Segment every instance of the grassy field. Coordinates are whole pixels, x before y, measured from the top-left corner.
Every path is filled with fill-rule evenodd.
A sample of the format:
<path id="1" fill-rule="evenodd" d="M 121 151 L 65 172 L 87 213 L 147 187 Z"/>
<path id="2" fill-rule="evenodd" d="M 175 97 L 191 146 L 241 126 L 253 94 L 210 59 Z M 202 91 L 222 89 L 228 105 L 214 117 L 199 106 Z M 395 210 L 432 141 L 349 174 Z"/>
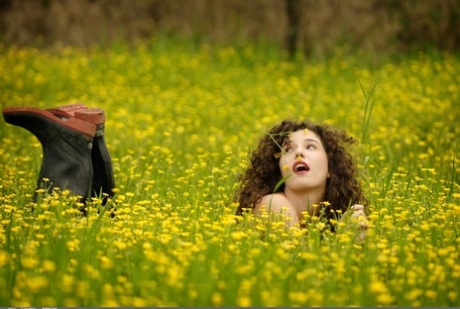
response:
<path id="1" fill-rule="evenodd" d="M 72 207 L 74 200 L 59 195 L 43 196 L 36 205 L 30 204 L 43 154 L 38 140 L 23 129 L 0 122 L 0 306 L 319 306 L 458 306 L 460 302 L 460 191 L 459 167 L 460 103 L 460 56 L 443 53 L 420 54 L 368 67 L 359 57 L 345 57 L 338 49 L 335 57 L 326 61 L 287 61 L 273 49 L 259 49 L 249 45 L 240 48 L 196 46 L 161 39 L 129 47 L 121 43 L 109 49 L 42 51 L 31 48 L 0 47 L 0 106 L 33 106 L 45 108 L 75 102 L 101 107 L 107 112 L 106 139 L 112 156 L 118 191 L 111 203 L 118 210 L 113 220 L 105 211 L 98 215 L 100 200 L 93 199 L 87 218 Z M 334 234 L 320 231 L 323 222 L 312 223 L 306 233 L 297 229 L 285 230 L 282 224 L 263 225 L 255 218 L 247 218 L 246 224 L 235 224 L 233 193 L 237 186 L 236 177 L 248 165 L 248 156 L 264 132 L 284 118 L 305 119 L 327 123 L 346 130 L 360 142 L 352 151 L 359 165 L 360 179 L 370 203 L 367 210 L 370 225 L 365 241 L 356 241 L 354 229 L 344 229 Z"/>

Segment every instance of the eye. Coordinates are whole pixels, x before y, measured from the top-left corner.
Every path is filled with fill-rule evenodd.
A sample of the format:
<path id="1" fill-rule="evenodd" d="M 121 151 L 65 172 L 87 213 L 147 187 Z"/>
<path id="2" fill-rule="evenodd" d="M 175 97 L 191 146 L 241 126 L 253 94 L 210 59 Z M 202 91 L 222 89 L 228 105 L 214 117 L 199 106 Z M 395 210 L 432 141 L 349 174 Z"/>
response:
<path id="1" fill-rule="evenodd" d="M 307 151 L 308 150 L 312 150 L 317 149 L 316 145 L 310 144 L 306 146 Z"/>
<path id="2" fill-rule="evenodd" d="M 294 151 L 294 146 L 290 144 L 286 145 L 283 148 L 283 152 L 285 153 L 289 153 L 293 151 Z"/>

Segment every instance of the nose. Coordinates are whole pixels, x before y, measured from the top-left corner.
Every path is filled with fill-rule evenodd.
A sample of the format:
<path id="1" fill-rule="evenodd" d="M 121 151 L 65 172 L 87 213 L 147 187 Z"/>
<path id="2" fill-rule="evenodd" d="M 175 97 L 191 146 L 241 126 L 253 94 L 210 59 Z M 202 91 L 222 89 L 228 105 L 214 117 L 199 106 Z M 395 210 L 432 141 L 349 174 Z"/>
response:
<path id="1" fill-rule="evenodd" d="M 299 146 L 296 150 L 295 156 L 297 160 L 299 160 L 303 158 L 304 158 L 304 154 L 302 149 Z"/>

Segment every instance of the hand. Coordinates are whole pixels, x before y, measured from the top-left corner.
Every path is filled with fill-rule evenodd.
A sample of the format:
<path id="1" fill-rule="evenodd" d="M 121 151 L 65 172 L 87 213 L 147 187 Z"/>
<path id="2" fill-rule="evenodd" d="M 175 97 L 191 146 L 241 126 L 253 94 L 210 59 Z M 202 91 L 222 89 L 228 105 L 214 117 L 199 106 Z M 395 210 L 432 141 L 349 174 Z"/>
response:
<path id="1" fill-rule="evenodd" d="M 366 230 L 368 227 L 368 222 L 366 214 L 364 212 L 364 206 L 359 204 L 354 204 L 356 205 L 351 206 L 351 208 L 353 211 L 352 215 L 351 216 L 352 220 L 357 222 L 361 229 Z"/>

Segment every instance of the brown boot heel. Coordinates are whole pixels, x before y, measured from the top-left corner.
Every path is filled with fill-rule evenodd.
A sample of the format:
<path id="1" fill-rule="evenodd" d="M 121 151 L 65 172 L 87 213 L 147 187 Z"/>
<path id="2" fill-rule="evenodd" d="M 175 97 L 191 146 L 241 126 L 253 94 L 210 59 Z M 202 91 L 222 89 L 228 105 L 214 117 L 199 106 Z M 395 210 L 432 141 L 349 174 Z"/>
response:
<path id="1" fill-rule="evenodd" d="M 84 104 L 80 103 L 75 103 L 67 105 L 49 109 L 47 110 L 56 115 L 74 117 L 81 120 L 90 122 L 98 126 L 105 123 L 106 118 L 103 110 L 99 108 L 87 108 Z"/>
<path id="2" fill-rule="evenodd" d="M 11 123 L 18 121 L 24 125 L 25 127 L 29 126 L 25 123 L 29 117 L 35 117 L 47 119 L 62 126 L 73 130 L 92 138 L 96 131 L 96 125 L 90 122 L 86 121 L 70 116 L 67 114 L 54 114 L 46 110 L 42 110 L 37 108 L 31 107 L 11 107 L 3 109 L 3 115 L 6 122 Z"/>

